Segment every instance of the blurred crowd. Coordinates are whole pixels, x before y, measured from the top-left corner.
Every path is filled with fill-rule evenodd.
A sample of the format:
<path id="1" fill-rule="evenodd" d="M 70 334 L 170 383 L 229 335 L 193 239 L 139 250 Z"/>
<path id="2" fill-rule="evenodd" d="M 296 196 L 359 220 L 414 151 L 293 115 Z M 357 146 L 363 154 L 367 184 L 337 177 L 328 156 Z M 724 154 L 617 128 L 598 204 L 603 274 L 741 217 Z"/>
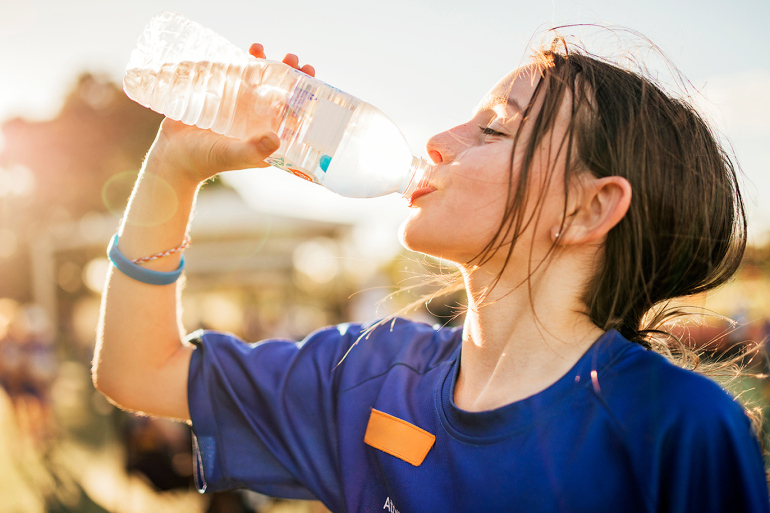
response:
<path id="1" fill-rule="evenodd" d="M 0 513 L 72 512 L 142 512 L 146 511 L 236 513 L 324 511 L 318 504 L 282 502 L 254 493 L 241 491 L 201 495 L 194 489 L 191 432 L 186 424 L 122 412 L 111 405 L 90 386 L 88 371 L 89 361 L 72 361 L 57 346 L 50 321 L 41 307 L 29 304 L 23 305 L 4 297 L 0 302 L 0 456 Z"/>
<path id="2" fill-rule="evenodd" d="M 56 431 L 51 412 L 50 390 L 57 371 L 57 359 L 50 325 L 45 313 L 38 307 L 31 305 L 20 305 L 12 299 L 0 299 L 0 384 L 7 395 L 10 401 L 19 430 L 38 446 L 45 444 L 48 439 L 56 435 Z"/>

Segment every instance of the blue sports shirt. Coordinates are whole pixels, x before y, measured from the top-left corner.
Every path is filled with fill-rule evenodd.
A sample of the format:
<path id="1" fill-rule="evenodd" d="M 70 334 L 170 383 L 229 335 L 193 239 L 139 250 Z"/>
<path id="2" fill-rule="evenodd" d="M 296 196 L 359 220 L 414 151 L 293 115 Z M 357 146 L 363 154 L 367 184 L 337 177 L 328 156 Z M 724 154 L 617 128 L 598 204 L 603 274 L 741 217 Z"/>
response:
<path id="1" fill-rule="evenodd" d="M 462 336 L 461 328 L 443 329 L 400 319 L 378 328 L 357 343 L 364 327 L 352 324 L 330 327 L 313 333 L 300 343 L 275 339 L 249 345 L 227 334 L 200 331 L 190 336 L 196 347 L 191 360 L 188 388 L 195 447 L 197 485 L 202 492 L 243 487 L 277 497 L 319 499 L 334 512 L 674 512 L 768 512 L 770 503 L 758 441 L 741 406 L 711 380 L 680 368 L 613 331 L 601 336 L 570 370 L 554 384 L 535 395 L 489 412 L 466 412 L 452 402 Z M 415 461 L 414 447 L 423 452 Z"/>

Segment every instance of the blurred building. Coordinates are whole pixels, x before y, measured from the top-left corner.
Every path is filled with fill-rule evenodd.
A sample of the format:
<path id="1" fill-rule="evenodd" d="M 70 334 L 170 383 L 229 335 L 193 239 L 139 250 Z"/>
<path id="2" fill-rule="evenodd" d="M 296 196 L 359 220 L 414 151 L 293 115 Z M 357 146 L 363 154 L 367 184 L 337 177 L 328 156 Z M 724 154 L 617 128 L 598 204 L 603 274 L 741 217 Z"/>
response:
<path id="1" fill-rule="evenodd" d="M 183 296 L 184 324 L 190 330 L 205 328 L 229 331 L 250 340 L 271 336 L 300 337 L 325 324 L 340 321 L 346 317 L 347 299 L 360 285 L 351 273 L 346 272 L 341 248 L 351 229 L 350 225 L 280 217 L 251 210 L 231 188 L 219 187 L 203 190 L 199 196 L 191 234 L 192 244 L 186 251 L 185 292 Z M 116 216 L 91 214 L 77 221 L 56 224 L 37 234 L 32 243 L 31 271 L 34 299 L 51 317 L 60 337 L 67 333 L 75 351 L 86 352 L 92 348 L 100 295 L 109 263 L 105 253 L 107 243 L 117 229 L 119 221 Z"/>

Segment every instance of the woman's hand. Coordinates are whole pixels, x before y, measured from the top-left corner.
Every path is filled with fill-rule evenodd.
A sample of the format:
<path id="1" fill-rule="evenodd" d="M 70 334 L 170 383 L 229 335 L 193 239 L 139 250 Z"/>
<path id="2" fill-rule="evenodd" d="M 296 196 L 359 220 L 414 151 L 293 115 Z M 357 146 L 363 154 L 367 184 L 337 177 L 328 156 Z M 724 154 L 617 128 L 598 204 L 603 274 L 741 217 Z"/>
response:
<path id="1" fill-rule="evenodd" d="M 271 132 L 257 133 L 245 141 L 225 136 L 166 118 L 162 123 L 157 137 L 148 155 L 147 170 L 162 169 L 166 181 L 173 177 L 195 185 L 221 172 L 225 171 L 268 166 L 264 161 L 281 145 L 276 133 Z M 284 63 L 311 76 L 315 76 L 315 69 L 310 65 L 299 66 L 298 56 L 288 53 L 283 59 Z M 263 46 L 255 42 L 249 49 L 250 55 L 261 59 L 265 58 Z"/>

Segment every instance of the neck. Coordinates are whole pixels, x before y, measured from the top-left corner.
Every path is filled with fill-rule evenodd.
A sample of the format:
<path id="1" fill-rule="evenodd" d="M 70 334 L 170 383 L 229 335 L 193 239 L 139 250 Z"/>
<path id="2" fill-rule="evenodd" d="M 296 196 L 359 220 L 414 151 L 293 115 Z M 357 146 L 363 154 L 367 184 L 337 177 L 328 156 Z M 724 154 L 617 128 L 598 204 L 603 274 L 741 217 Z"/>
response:
<path id="1" fill-rule="evenodd" d="M 489 410 L 527 397 L 545 389 L 565 374 L 603 332 L 591 322 L 579 297 L 584 283 L 580 273 L 562 273 L 558 262 L 553 262 L 547 269 L 528 278 L 522 275 L 503 276 L 494 284 L 495 274 L 482 269 L 463 270 L 469 304 L 465 322 L 460 372 L 455 390 L 455 400 L 458 407 L 472 411 Z"/>

